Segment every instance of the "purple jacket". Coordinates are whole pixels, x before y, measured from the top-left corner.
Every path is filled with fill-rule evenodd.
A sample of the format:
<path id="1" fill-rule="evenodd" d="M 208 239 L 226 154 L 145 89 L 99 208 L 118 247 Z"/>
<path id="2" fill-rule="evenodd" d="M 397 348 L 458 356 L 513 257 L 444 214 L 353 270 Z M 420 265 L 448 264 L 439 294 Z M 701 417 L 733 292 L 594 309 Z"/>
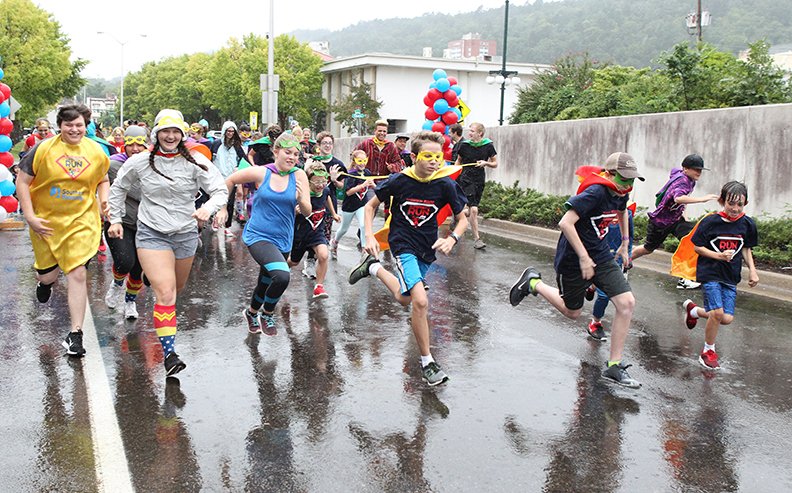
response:
<path id="1" fill-rule="evenodd" d="M 684 175 L 683 168 L 672 168 L 669 179 L 664 186 L 666 190 L 661 202 L 653 212 L 648 213 L 651 222 L 660 227 L 666 227 L 676 223 L 682 218 L 685 210 L 685 205 L 675 203 L 675 198 L 682 196 L 689 195 L 695 187 L 696 181 Z"/>

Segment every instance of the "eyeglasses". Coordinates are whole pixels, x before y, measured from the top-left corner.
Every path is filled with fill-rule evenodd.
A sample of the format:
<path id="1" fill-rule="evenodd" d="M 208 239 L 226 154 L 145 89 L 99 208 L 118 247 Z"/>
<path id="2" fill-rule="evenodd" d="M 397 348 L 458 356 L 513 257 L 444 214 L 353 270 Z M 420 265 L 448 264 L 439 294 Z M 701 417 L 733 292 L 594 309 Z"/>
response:
<path id="1" fill-rule="evenodd" d="M 320 142 L 321 147 L 322 146 L 328 146 L 333 145 L 333 141 L 327 140 Z"/>
<path id="2" fill-rule="evenodd" d="M 309 180 L 309 184 L 317 186 L 324 185 L 327 183 L 327 179 L 323 178 L 317 178 L 315 179 L 313 178 Z"/>
<path id="3" fill-rule="evenodd" d="M 418 160 L 427 161 L 443 161 L 444 157 L 444 152 L 436 152 L 422 151 L 418 153 L 417 158 Z"/>

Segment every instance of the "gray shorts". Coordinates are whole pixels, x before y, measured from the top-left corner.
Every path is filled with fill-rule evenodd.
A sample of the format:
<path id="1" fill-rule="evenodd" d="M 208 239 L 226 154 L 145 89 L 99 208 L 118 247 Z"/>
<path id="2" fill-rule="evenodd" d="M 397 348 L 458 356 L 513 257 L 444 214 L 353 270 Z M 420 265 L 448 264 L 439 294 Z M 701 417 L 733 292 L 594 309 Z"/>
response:
<path id="1" fill-rule="evenodd" d="M 566 307 L 571 310 L 577 310 L 583 307 L 586 288 L 593 284 L 604 292 L 610 299 L 626 292 L 631 292 L 631 288 L 623 273 L 621 268 L 613 258 L 606 262 L 599 264 L 595 267 L 595 273 L 593 278 L 589 280 L 583 279 L 581 271 L 565 274 L 557 273 L 556 279 L 560 294 Z"/>
<path id="2" fill-rule="evenodd" d="M 137 249 L 164 250 L 169 250 L 173 251 L 175 258 L 180 259 L 188 258 L 194 256 L 198 245 L 198 232 L 197 228 L 192 231 L 181 233 L 165 234 L 154 229 L 139 221 L 137 225 L 137 231 L 135 240 Z"/>

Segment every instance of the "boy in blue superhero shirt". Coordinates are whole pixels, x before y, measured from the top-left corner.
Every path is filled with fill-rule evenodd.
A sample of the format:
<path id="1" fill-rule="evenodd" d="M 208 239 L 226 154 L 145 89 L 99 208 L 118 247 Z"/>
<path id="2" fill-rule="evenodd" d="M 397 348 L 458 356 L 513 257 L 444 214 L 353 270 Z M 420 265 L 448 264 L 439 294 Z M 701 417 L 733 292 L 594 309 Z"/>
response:
<path id="1" fill-rule="evenodd" d="M 510 303 L 516 307 L 527 294 L 540 294 L 565 316 L 574 320 L 578 318 L 584 303 L 586 289 L 593 283 L 608 296 L 616 308 L 611 331 L 610 356 L 602 376 L 606 380 L 626 387 L 637 388 L 642 385 L 627 373 L 628 366 L 621 362 L 622 354 L 635 304 L 635 300 L 630 287 L 605 240 L 610 224 L 618 222 L 622 233 L 621 244 L 616 253 L 626 265 L 629 260 L 629 237 L 627 205 L 628 195 L 636 178 L 643 180 L 632 157 L 621 151 L 608 156 L 602 175 L 602 168 L 588 174 L 574 195 L 566 202 L 567 211 L 559 223 L 562 234 L 559 239 L 554 264 L 557 275 L 558 290 L 542 282 L 540 273 L 532 267 L 526 268 L 510 290 Z"/>
<path id="2" fill-rule="evenodd" d="M 462 211 L 466 203 L 463 193 L 449 175 L 456 167 L 439 168 L 444 164 L 443 146 L 444 140 L 441 134 L 434 132 L 420 132 L 412 139 L 411 154 L 414 165 L 391 177 L 377 186 L 374 197 L 365 205 L 366 258 L 350 272 L 349 281 L 351 285 L 370 275 L 378 278 L 391 292 L 396 300 L 404 306 L 412 304 L 411 324 L 421 355 L 422 378 L 432 387 L 447 382 L 448 377 L 431 355 L 428 319 L 428 301 L 424 280 L 427 271 L 436 258 L 435 250 L 447 255 L 467 229 L 467 219 Z M 380 204 L 389 202 L 392 197 L 391 220 L 388 241 L 398 268 L 397 276 L 383 269 L 378 259 L 379 243 L 373 234 L 373 218 Z M 448 203 L 456 219 L 456 227 L 447 237 L 438 239 L 437 213 Z"/>
<path id="3" fill-rule="evenodd" d="M 759 281 L 752 254 L 752 248 L 758 244 L 757 228 L 753 220 L 744 214 L 743 210 L 748 201 L 747 187 L 742 183 L 733 180 L 723 186 L 718 200 L 723 209 L 720 213 L 707 216 L 700 221 L 691 239 L 698 257 L 696 265 L 696 280 L 701 283 L 704 297 L 704 309 L 699 307 L 689 299 L 684 301 L 686 325 L 691 330 L 696 326 L 698 318 L 706 318 L 705 339 L 704 347 L 699 357 L 700 364 L 710 370 L 720 369 L 717 353 L 715 351 L 715 341 L 720 325 L 730 325 L 734 318 L 736 294 L 736 286 L 741 280 L 741 270 L 743 257 L 749 270 L 749 287 L 755 287 Z"/>

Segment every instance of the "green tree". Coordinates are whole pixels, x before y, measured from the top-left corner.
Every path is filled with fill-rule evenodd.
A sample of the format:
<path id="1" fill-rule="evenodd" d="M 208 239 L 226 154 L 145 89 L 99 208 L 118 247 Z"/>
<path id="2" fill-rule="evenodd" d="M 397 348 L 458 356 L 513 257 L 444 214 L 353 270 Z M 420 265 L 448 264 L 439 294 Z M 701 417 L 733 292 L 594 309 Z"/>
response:
<path id="1" fill-rule="evenodd" d="M 749 45 L 747 60 L 743 65 L 742 76 L 731 88 L 732 103 L 736 106 L 784 103 L 792 101 L 792 85 L 784 71 L 775 65 L 769 54 L 769 46 L 763 39 Z"/>
<path id="2" fill-rule="evenodd" d="M 334 116 L 335 121 L 342 125 L 348 132 L 352 133 L 357 132 L 361 135 L 367 135 L 374 126 L 375 121 L 379 119 L 379 109 L 382 107 L 383 103 L 371 97 L 372 89 L 372 85 L 364 81 L 358 82 L 357 78 L 353 77 L 351 83 L 343 85 L 349 89 L 349 92 L 343 96 L 333 104 L 330 105 L 330 110 Z M 366 116 L 360 120 L 353 118 L 353 115 L 357 109 Z"/>
<path id="3" fill-rule="evenodd" d="M 73 97 L 84 83 L 79 73 L 86 63 L 82 60 L 70 61 L 71 51 L 68 38 L 60 31 L 60 25 L 51 18 L 50 14 L 39 8 L 31 0 L 1 0 L 0 5 L 0 54 L 5 73 L 4 82 L 12 88 L 14 98 L 20 102 L 22 107 L 15 117 L 26 125 L 30 124 L 35 118 L 43 115 L 65 97 Z"/>

